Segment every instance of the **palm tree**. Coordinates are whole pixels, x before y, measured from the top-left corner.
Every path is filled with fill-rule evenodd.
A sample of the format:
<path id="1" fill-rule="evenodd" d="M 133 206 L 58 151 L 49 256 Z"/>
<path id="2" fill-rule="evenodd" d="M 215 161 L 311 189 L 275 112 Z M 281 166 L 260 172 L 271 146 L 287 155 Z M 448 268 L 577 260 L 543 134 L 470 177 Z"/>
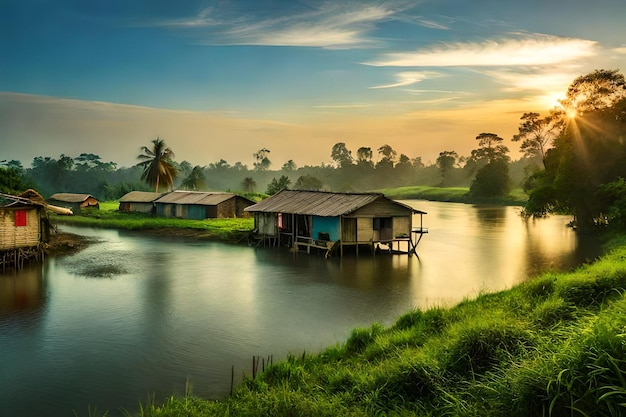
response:
<path id="1" fill-rule="evenodd" d="M 136 157 L 142 161 L 136 165 L 143 167 L 143 172 L 141 177 L 147 184 L 155 186 L 155 192 L 158 192 L 160 184 L 171 188 L 174 180 L 177 174 L 176 168 L 171 164 L 171 160 L 174 156 L 173 150 L 166 146 L 165 141 L 158 138 L 151 141 L 153 145 L 152 150 L 146 146 L 141 147 L 142 153 Z"/>

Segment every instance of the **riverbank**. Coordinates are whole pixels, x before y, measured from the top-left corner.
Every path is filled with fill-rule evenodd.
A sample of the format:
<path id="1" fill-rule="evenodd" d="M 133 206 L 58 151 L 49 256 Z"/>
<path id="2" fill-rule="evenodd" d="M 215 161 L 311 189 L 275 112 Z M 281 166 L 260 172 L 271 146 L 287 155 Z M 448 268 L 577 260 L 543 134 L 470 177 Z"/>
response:
<path id="1" fill-rule="evenodd" d="M 476 198 L 469 195 L 469 188 L 465 187 L 448 187 L 410 186 L 377 190 L 390 198 L 398 200 L 419 199 L 432 201 L 461 203 L 474 204 L 487 204 L 511 206 L 524 206 L 528 198 L 527 194 L 521 189 L 514 189 L 507 197 L 491 198 Z"/>
<path id="2" fill-rule="evenodd" d="M 354 329 L 344 344 L 330 347 L 318 354 L 297 354 L 246 380 L 236 388 L 231 396 L 221 401 L 208 401 L 189 394 L 183 397 L 172 396 L 162 404 L 144 404 L 137 416 L 294 416 L 447 415 L 463 416 L 596 415 L 625 415 L 626 389 L 623 382 L 626 376 L 626 249 L 624 236 L 613 237 L 611 252 L 595 262 L 568 273 L 548 273 L 506 291 L 483 295 L 448 309 L 440 308 L 407 312 L 388 328 L 375 323 L 369 327 Z"/>
<path id="3" fill-rule="evenodd" d="M 83 210 L 77 214 L 72 216 L 50 215 L 52 224 L 62 224 L 75 226 L 99 228 L 111 228 L 129 230 L 136 230 L 146 234 L 154 234 L 188 238 L 236 243 L 245 241 L 249 233 L 254 228 L 254 222 L 252 218 L 239 218 L 192 220 L 172 218 L 159 218 L 150 214 L 122 212 L 118 211 L 118 201 L 100 203 L 100 209 L 91 209 Z"/>

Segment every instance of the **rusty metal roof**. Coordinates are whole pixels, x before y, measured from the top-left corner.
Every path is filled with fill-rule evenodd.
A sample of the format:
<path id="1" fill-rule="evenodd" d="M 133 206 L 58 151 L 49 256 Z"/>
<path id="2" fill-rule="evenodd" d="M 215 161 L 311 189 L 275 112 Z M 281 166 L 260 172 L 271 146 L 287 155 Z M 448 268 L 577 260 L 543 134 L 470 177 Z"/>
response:
<path id="1" fill-rule="evenodd" d="M 178 204 L 203 205 L 216 205 L 238 196 L 236 194 L 223 192 L 210 192 L 188 191 L 174 191 L 167 194 L 156 200 L 155 203 Z"/>
<path id="2" fill-rule="evenodd" d="M 409 206 L 389 199 L 380 193 L 339 193 L 315 191 L 284 190 L 252 206 L 243 209 L 248 212 L 289 213 L 327 217 L 346 215 L 379 199 L 385 199 L 391 202 L 414 212 L 419 212 Z"/>
<path id="3" fill-rule="evenodd" d="M 135 191 L 131 191 L 119 199 L 119 202 L 147 203 L 152 202 L 156 200 L 160 197 L 166 193 L 153 192 Z"/>

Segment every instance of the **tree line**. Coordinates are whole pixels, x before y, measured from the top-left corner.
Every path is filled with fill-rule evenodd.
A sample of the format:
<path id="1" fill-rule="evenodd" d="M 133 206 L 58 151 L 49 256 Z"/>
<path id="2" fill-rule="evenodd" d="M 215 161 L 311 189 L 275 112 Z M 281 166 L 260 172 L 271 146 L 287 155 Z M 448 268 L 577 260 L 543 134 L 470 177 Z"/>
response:
<path id="1" fill-rule="evenodd" d="M 173 150 L 160 138 L 153 139 L 149 146 L 142 146 L 135 166 L 118 168 L 116 163 L 102 161 L 99 155 L 85 153 L 73 158 L 63 154 L 57 159 L 49 157 L 35 157 L 28 169 L 18 161 L 1 161 L 0 191 L 15 192 L 25 188 L 36 188 L 45 196 L 59 191 L 89 193 L 104 200 L 114 200 L 132 190 L 165 190 L 169 189 L 210 190 L 273 194 L 285 188 L 353 192 L 413 185 L 469 187 L 469 192 L 474 198 L 506 196 L 512 188 L 521 187 L 529 194 L 529 201 L 525 209 L 526 214 L 537 216 L 553 213 L 572 213 L 575 226 L 585 229 L 611 224 L 626 226 L 626 96 L 624 76 L 616 70 L 597 70 L 573 80 L 560 104 L 544 116 L 536 112 L 527 112 L 521 116 L 517 133 L 509 141 L 518 144 L 523 157 L 512 162 L 504 139 L 495 133 L 483 132 L 476 136 L 476 147 L 468 156 L 460 156 L 453 150 L 442 150 L 435 162 L 425 164 L 420 156 L 412 158 L 395 150 L 388 143 L 374 149 L 362 145 L 353 153 L 344 142 L 337 142 L 330 151 L 331 163 L 298 167 L 294 160 L 287 160 L 279 169 L 272 169 L 271 149 L 263 148 L 252 154 L 254 163 L 251 168 L 239 162 L 232 165 L 223 159 L 204 166 L 194 166 L 187 161 L 176 162 Z"/>

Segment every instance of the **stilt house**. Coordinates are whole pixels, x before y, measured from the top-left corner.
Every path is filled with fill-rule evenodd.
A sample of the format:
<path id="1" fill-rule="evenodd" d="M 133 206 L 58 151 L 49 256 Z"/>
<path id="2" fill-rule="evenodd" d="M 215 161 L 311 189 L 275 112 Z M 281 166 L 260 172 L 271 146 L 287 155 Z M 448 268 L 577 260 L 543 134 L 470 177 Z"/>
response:
<path id="1" fill-rule="evenodd" d="M 129 212 L 150 213 L 155 213 L 155 201 L 164 195 L 166 193 L 137 191 L 131 191 L 119 199 L 119 211 Z"/>
<path id="2" fill-rule="evenodd" d="M 173 191 L 155 200 L 156 215 L 163 217 L 170 217 L 199 220 L 209 218 L 225 218 L 244 217 L 248 215 L 243 209 L 254 204 L 254 202 L 246 198 L 232 193 L 218 192 L 178 191 Z"/>
<path id="3" fill-rule="evenodd" d="M 51 196 L 48 200 L 49 203 L 54 205 L 71 209 L 75 213 L 79 212 L 81 209 L 90 208 L 99 209 L 99 200 L 88 194 L 62 193 L 58 193 Z"/>
<path id="4" fill-rule="evenodd" d="M 3 271 L 7 266 L 18 268 L 28 259 L 33 258 L 39 259 L 43 254 L 42 243 L 49 240 L 49 225 L 45 203 L 42 198 L 38 201 L 25 197 L 0 194 L 0 263 Z"/>
<path id="5" fill-rule="evenodd" d="M 340 193 L 313 191 L 284 190 L 244 210 L 254 214 L 255 224 L 255 232 L 260 240 L 300 249 L 305 248 L 309 253 L 312 247 L 322 249 L 327 256 L 338 249 L 342 256 L 345 247 L 354 247 L 358 251 L 359 245 L 366 245 L 373 250 L 381 245 L 391 251 L 396 243 L 397 251 L 410 254 L 415 253 L 417 244 L 427 229 L 422 227 L 422 216 L 426 213 L 390 199 L 379 193 Z M 413 226 L 413 214 L 419 214 L 420 224 Z"/>

